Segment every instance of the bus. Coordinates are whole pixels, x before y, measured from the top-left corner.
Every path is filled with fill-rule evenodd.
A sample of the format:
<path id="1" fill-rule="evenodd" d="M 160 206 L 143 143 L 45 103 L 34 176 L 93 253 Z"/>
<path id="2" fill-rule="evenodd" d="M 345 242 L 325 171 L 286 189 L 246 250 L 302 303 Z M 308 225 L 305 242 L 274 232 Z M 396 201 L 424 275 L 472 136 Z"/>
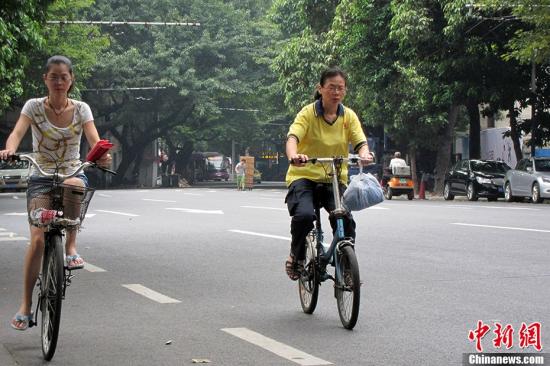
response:
<path id="1" fill-rule="evenodd" d="M 212 180 L 223 181 L 228 181 L 230 176 L 231 162 L 229 157 L 217 152 L 193 152 L 191 160 L 192 162 L 193 175 L 194 181 L 207 181 Z"/>

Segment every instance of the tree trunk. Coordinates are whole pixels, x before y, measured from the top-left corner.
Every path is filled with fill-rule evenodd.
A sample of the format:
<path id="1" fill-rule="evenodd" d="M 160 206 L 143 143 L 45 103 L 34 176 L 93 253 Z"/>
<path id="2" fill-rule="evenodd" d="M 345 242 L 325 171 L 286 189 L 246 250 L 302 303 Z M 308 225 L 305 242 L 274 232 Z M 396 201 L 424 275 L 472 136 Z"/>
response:
<path id="1" fill-rule="evenodd" d="M 442 194 L 445 176 L 450 164 L 451 160 L 452 141 L 454 129 L 459 109 L 458 105 L 453 103 L 450 108 L 448 118 L 448 123 L 443 128 L 439 141 L 436 160 L 435 175 L 435 185 L 434 192 L 439 195 Z"/>
<path id="2" fill-rule="evenodd" d="M 469 159 L 480 159 L 480 119 L 479 104 L 477 100 L 470 98 L 468 101 L 466 106 L 468 111 L 469 119 Z"/>
<path id="3" fill-rule="evenodd" d="M 509 109 L 510 125 L 511 130 L 510 132 L 510 136 L 512 140 L 517 161 L 519 162 L 523 157 L 522 148 L 521 150 L 520 141 L 521 135 L 520 135 L 517 122 L 515 109 L 513 105 Z"/>
<path id="4" fill-rule="evenodd" d="M 117 175 L 114 177 L 112 182 L 113 186 L 120 186 L 128 182 L 135 183 L 133 182 L 134 178 L 133 176 L 128 179 L 126 175 L 129 169 L 132 165 L 132 163 L 136 163 L 137 157 L 142 155 L 143 152 L 143 148 L 140 148 L 139 145 L 132 145 L 131 147 L 121 141 L 122 153 L 122 160 L 119 165 L 117 169 Z"/>

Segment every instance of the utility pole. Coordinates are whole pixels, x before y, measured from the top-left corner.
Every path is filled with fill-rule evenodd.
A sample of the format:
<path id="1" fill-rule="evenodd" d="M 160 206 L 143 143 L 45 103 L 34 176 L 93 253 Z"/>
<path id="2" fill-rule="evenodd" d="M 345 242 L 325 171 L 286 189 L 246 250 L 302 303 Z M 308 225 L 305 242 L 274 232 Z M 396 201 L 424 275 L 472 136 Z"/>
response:
<path id="1" fill-rule="evenodd" d="M 535 145 L 537 128 L 537 124 L 536 122 L 537 118 L 537 114 L 536 110 L 537 106 L 536 81 L 536 69 L 535 56 L 532 60 L 531 75 L 531 109 L 532 107 L 531 114 L 531 140 L 530 144 L 531 150 L 531 156 L 534 157 L 535 155 L 535 150 L 536 146 Z"/>

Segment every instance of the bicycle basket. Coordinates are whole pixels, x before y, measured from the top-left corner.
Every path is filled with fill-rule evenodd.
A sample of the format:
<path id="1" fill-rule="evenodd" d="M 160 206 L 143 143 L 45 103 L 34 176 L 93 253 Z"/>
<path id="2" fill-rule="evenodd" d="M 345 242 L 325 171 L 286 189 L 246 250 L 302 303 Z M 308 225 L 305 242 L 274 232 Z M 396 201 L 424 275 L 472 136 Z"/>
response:
<path id="1" fill-rule="evenodd" d="M 65 184 L 59 184 L 55 185 L 51 180 L 38 180 L 34 181 L 30 180 L 27 191 L 27 206 L 29 217 L 29 222 L 36 226 L 44 226 L 36 223 L 36 219 L 32 217 L 34 211 L 41 209 L 54 210 L 64 213 L 61 217 L 74 220 L 79 218 L 81 223 L 84 220 L 89 204 L 96 189 L 91 188 Z"/>

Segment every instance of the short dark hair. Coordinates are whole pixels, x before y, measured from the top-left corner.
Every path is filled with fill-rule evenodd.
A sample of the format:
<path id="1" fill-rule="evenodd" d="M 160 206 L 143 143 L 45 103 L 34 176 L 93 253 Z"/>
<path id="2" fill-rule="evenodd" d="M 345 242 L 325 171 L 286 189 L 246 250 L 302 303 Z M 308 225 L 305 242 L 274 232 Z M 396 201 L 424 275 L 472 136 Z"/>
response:
<path id="1" fill-rule="evenodd" d="M 346 86 L 347 84 L 347 75 L 342 69 L 337 66 L 334 66 L 327 68 L 321 73 L 319 85 L 323 86 L 328 78 L 331 78 L 336 76 L 340 76 L 344 79 Z M 321 94 L 317 89 L 315 92 L 314 99 L 316 100 L 321 98 Z"/>

